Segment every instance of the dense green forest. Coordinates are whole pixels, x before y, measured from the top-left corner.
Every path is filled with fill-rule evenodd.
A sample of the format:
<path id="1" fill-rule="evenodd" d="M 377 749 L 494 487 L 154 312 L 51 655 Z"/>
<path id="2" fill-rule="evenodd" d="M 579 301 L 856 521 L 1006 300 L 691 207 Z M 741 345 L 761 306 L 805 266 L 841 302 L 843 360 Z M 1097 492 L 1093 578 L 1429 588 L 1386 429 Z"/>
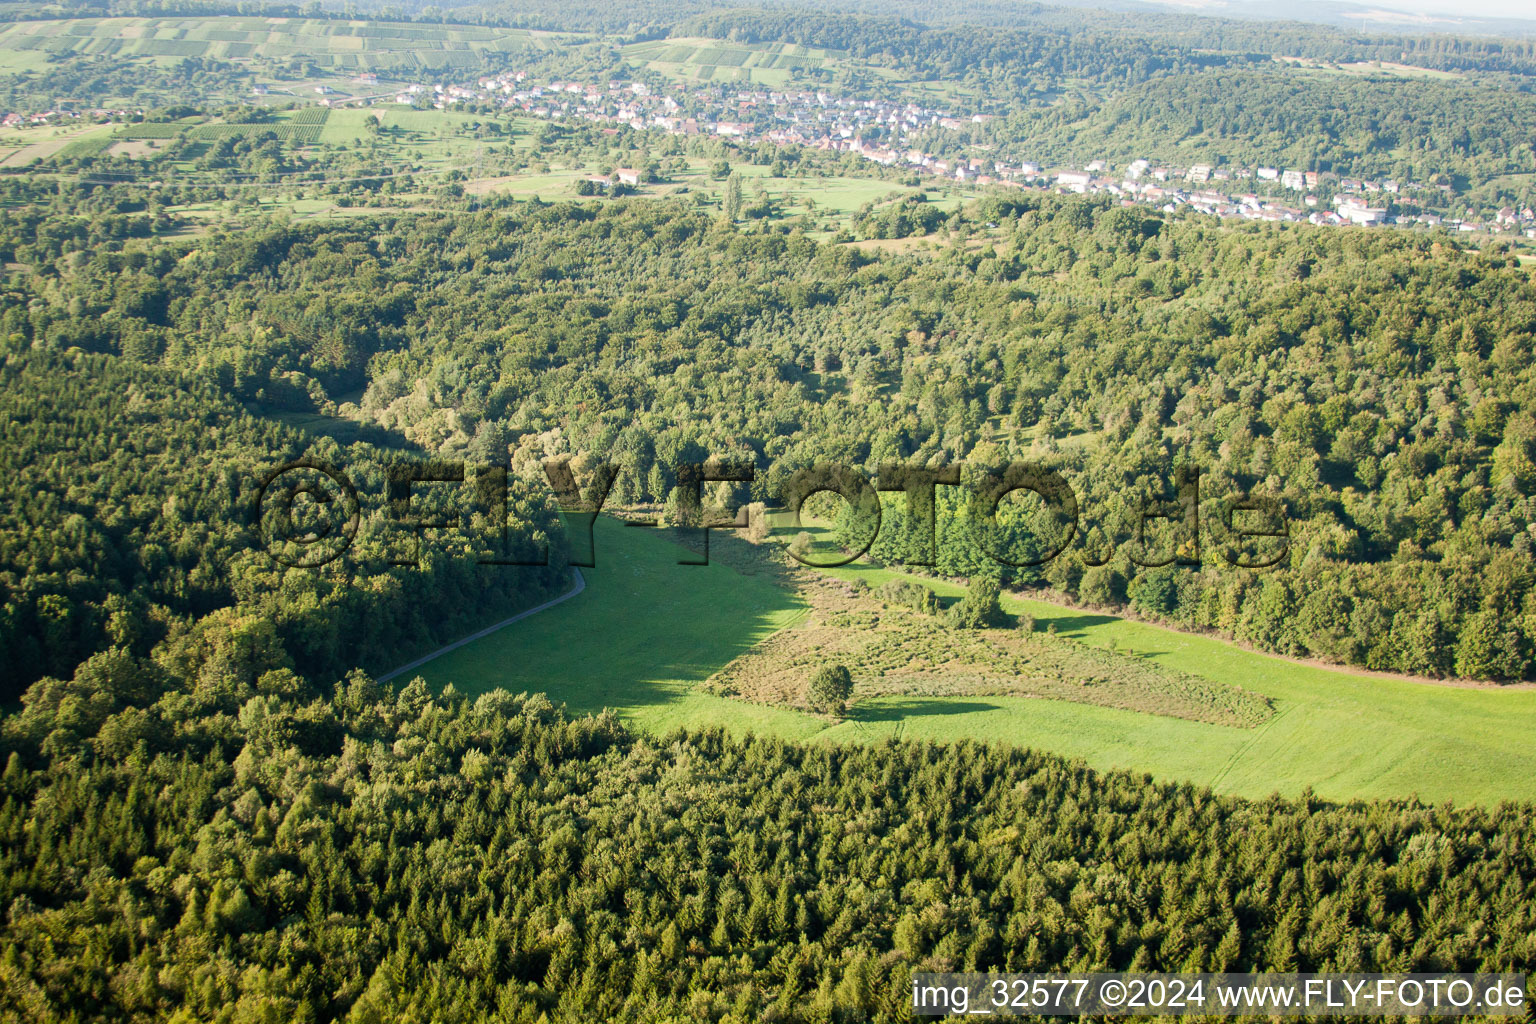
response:
<path id="1" fill-rule="evenodd" d="M 1268 63 L 1224 68 L 1196 76 L 1165 77 L 1128 89 L 1103 104 L 1082 100 L 1019 113 L 970 133 L 975 140 L 999 142 L 1003 155 L 1055 164 L 1093 153 L 1120 166 L 1149 153 L 1173 160 L 1179 151 L 1207 163 L 1255 166 L 1267 163 L 1342 175 L 1461 185 L 1536 171 L 1536 152 L 1528 142 L 1536 130 L 1536 105 L 1527 91 L 1490 90 L 1468 82 L 1445 82 L 1406 90 L 1399 81 L 1286 71 Z M 1481 111 L 1474 119 L 1464 116 L 1468 108 Z M 935 133 L 932 142 L 942 149 L 944 140 Z M 950 151 L 960 152 L 955 140 L 948 140 Z"/>
<path id="2" fill-rule="evenodd" d="M 733 731 L 633 731 L 611 713 L 574 717 L 547 696 L 376 681 L 441 644 L 570 592 L 572 553 L 550 464 L 611 506 L 696 523 L 693 465 L 735 463 L 753 478 L 704 486 L 707 506 L 780 505 L 794 473 L 832 462 L 890 489 L 892 464 L 954 471 L 962 485 L 938 485 L 932 553 L 902 493 L 884 493 L 871 559 L 963 583 L 948 608 L 917 578 L 888 581 L 829 630 L 911 610 L 935 652 L 964 629 L 1035 640 L 1035 621 L 1009 592 L 1209 633 L 1269 652 L 1394 672 L 1508 682 L 1536 680 L 1536 283 L 1510 247 L 1430 233 L 1247 223 L 1016 189 L 929 196 L 907 172 L 807 149 L 420 108 L 319 142 L 327 113 L 247 106 L 256 71 L 311 74 L 303 56 L 257 67 L 196 58 L 136 65 L 64 48 L 0 80 L 0 106 L 119 95 L 143 106 L 139 152 L 102 132 L 0 173 L 0 930 L 0 1021 L 840 1022 L 908 1020 L 914 970 L 1524 971 L 1536 958 L 1536 808 L 1237 798 L 999 743 L 791 742 Z M 585 8 L 540 3 L 456 10 L 457 19 L 590 33 L 535 54 L 500 52 L 485 67 L 662 81 L 624 62 L 623 44 L 689 35 L 834 48 L 836 60 L 789 83 L 860 95 L 948 82 L 958 109 L 1003 115 L 922 143 L 1007 160 L 1212 156 L 1515 190 L 1533 167 L 1530 43 L 1361 36 L 1320 29 L 985 3 L 933 6 L 927 25 L 885 0 L 848 0 L 854 14 L 744 13 L 690 0 Z M 549 202 L 478 192 L 445 155 L 468 139 L 485 175 L 640 171 L 647 196 Z M 1075 495 L 1076 527 L 1019 493 L 982 529 L 969 494 L 1020 461 L 1059 474 Z M 1242 692 L 1209 672 L 1179 680 L 1193 721 L 1260 731 L 1289 701 Z M 6 12 L 11 17 L 236 14 L 335 17 L 313 9 L 112 0 Z M 780 214 L 760 183 L 847 175 L 846 221 Z M 1057 638 L 1054 619 L 1038 640 L 1061 693 L 1079 660 L 1106 674 L 1147 655 Z M 814 709 L 858 729 L 856 674 L 815 647 Z M 1287 524 L 1262 568 L 1234 567 L 1236 509 L 1248 499 Z M 826 504 L 798 544 L 861 549 L 874 511 Z M 1400 61 L 1460 77 L 1402 80 L 1278 65 L 1280 53 L 1327 61 Z M 765 712 L 699 671 L 687 694 L 733 715 Z M 1150 683 L 1125 704 L 1081 702 L 1103 720 L 1162 711 Z M 806 614 L 786 596 L 762 620 Z"/>
<path id="3" fill-rule="evenodd" d="M 356 673 L 328 695 L 294 687 L 292 673 L 190 678 L 116 654 L 87 662 L 73 684 L 37 689 L 0 735 L 9 755 L 0 784 L 0 899 L 10 910 L 0 930 L 0 998 L 22 1019 L 285 1021 L 907 1021 L 910 971 L 945 969 L 1419 971 L 1523 969 L 1536 956 L 1530 810 L 1239 801 L 1127 775 L 1100 775 L 1047 756 L 973 745 L 820 748 L 704 733 L 637 739 L 605 717 L 568 721 L 542 697 L 430 695 L 418 682 L 391 693 Z M 130 684 L 162 693 L 146 703 Z"/>
<path id="4" fill-rule="evenodd" d="M 870 255 L 768 227 L 749 234 L 676 203 L 511 204 L 453 216 L 386 216 L 366 223 L 293 226 L 274 221 L 179 241 L 96 243 L 135 216 L 37 219 L 7 213 L 0 235 L 30 270 L 12 276 L 3 322 L 18 374 L 49 350 L 85 348 L 119 373 L 184 375 L 230 402 L 268 413 L 329 414 L 392 433 L 431 456 L 512 463 L 514 475 L 542 488 L 538 459 L 562 453 L 621 466 L 609 501 L 618 505 L 669 498 L 679 465 L 711 456 L 756 464 L 756 481 L 737 496 L 776 502 L 790 472 L 813 463 L 967 463 L 978 469 L 1025 457 L 1063 471 L 1085 511 L 1072 549 L 1040 569 L 1001 570 L 1004 583 L 1045 586 L 1095 606 L 1132 604 L 1150 615 L 1231 635 L 1266 649 L 1423 674 L 1518 679 L 1529 676 L 1536 628 L 1529 572 L 1536 452 L 1530 356 L 1536 312 L 1529 276 L 1503 255 L 1407 235 L 1220 227 L 1200 219 L 1165 220 L 1084 200 L 991 197 L 960 219 L 953 246 L 927 255 Z M 1291 527 L 1286 559 L 1272 572 L 1235 571 L 1209 551 L 1203 568 L 1141 569 L 1131 542 L 1142 497 L 1171 496 L 1175 469 L 1188 463 L 1204 473 L 1202 497 L 1214 502 L 1251 490 L 1283 501 Z M 16 635 L 33 630 L 44 584 L 27 569 L 53 563 L 61 581 L 92 547 L 90 524 L 77 537 L 36 528 L 11 566 Z M 194 612 L 229 595 L 228 568 L 195 572 L 201 541 L 186 540 L 175 590 Z M 107 498 L 79 493 L 72 505 L 46 505 L 48 490 L 20 494 L 11 514 L 75 513 L 99 525 Z M 955 543 L 938 568 L 963 577 L 999 568 Z M 15 459 L 70 447 L 62 438 L 28 437 L 17 420 Z M 96 608 L 63 635 L 99 637 L 108 615 Z M 95 649 L 79 639 L 57 665 L 37 662 L 23 681 Z M 109 474 L 74 465 L 97 488 L 123 488 Z M 7 389 L 7 402 L 45 402 L 31 385 Z M 78 424 L 109 416 L 80 402 Z M 105 594 L 80 593 L 93 610 Z"/>
<path id="5" fill-rule="evenodd" d="M 430 645 L 459 636 L 468 622 L 535 603 L 566 588 L 563 548 L 557 544 L 547 568 L 477 564 L 509 555 L 531 561 L 539 537 L 562 534 L 545 496 L 515 485 L 509 502 L 512 521 L 504 543 L 495 531 L 495 505 L 473 492 L 473 481 L 444 501 L 468 514 L 461 535 L 436 535 L 421 566 L 390 565 L 409 556 L 406 528 L 391 519 L 384 497 L 386 468 L 421 454 L 355 441 L 343 447 L 329 437 L 313 438 L 250 414 L 208 380 L 132 360 L 82 351 L 67 325 L 83 321 L 40 318 L 24 326 L 12 318 L 0 390 L 0 412 L 7 465 L 0 533 L 0 641 L 7 653 L 0 679 L 7 703 L 44 673 L 69 679 L 78 663 L 106 649 L 142 655 L 191 643 L 279 649 L 302 671 L 336 675 L 360 663 L 381 672 Z M 320 571 L 287 571 L 270 556 L 254 512 L 261 479 L 274 467 L 303 457 L 343 467 L 357 488 L 365 517 L 347 557 Z M 414 498 L 412 514 L 432 514 L 432 495 Z M 32 331 L 36 348 L 20 343 Z"/>

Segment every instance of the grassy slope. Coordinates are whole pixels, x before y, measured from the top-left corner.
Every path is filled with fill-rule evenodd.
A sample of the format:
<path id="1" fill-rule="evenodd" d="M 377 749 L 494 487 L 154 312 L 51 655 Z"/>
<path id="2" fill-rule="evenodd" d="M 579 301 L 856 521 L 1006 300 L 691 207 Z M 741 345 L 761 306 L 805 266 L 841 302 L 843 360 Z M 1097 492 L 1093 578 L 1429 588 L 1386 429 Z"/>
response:
<path id="1" fill-rule="evenodd" d="M 697 691 L 696 684 L 751 645 L 803 616 L 800 600 L 765 581 L 739 575 L 717 564 L 704 567 L 676 564 L 687 553 L 659 531 L 624 527 L 606 517 L 597 524 L 595 568 L 584 569 L 587 589 L 574 599 L 426 664 L 419 673 L 435 686 L 450 682 L 471 693 L 502 686 L 511 690 L 545 691 L 578 712 L 611 708 L 636 726 L 657 731 L 687 725 L 722 724 L 805 739 L 825 726 L 823 722 L 792 711 L 747 705 Z"/>
<path id="2" fill-rule="evenodd" d="M 1055 621 L 1058 631 L 1092 644 L 1117 643 L 1119 649 L 1216 680 L 1235 682 L 1274 698 L 1278 714 L 1257 730 L 1246 730 L 1055 701 L 1006 698 L 946 701 L 941 713 L 914 718 L 918 703 L 907 699 L 874 701 L 862 716 L 826 732 L 826 738 L 876 737 L 891 733 L 937 739 L 977 738 L 1012 742 L 1085 758 L 1096 767 L 1135 769 L 1245 795 L 1294 794 L 1309 786 L 1327 798 L 1418 796 L 1429 801 L 1496 802 L 1502 799 L 1536 799 L 1536 756 L 1526 739 L 1536 725 L 1536 690 L 1462 689 L 1368 676 L 1297 663 L 1248 651 L 1213 638 L 1189 635 L 1153 625 L 1031 601 L 1004 601 L 1006 609 L 1033 613 L 1042 629 Z M 858 564 L 836 572 L 877 584 L 900 573 Z M 959 594 L 959 588 L 924 580 L 941 594 Z"/>
<path id="3" fill-rule="evenodd" d="M 1108 644 L 1220 681 L 1234 681 L 1274 697 L 1280 712 L 1260 729 L 1246 730 L 1063 702 L 1023 698 L 884 698 L 861 703 L 850 720 L 834 727 L 790 710 L 759 707 L 701 693 L 694 685 L 752 643 L 802 617 L 800 604 L 765 582 L 718 567 L 677 566 L 680 551 L 663 533 L 625 528 L 605 519 L 598 526 L 598 563 L 582 596 L 428 664 L 421 672 L 432 683 L 476 691 L 497 687 L 546 691 L 580 711 L 611 707 L 642 729 L 718 724 L 797 739 L 872 741 L 890 735 L 944 741 L 966 739 L 1016 743 L 1083 758 L 1096 767 L 1133 769 L 1245 795 L 1294 794 L 1309 786 L 1321 796 L 1337 799 L 1420 796 L 1424 800 L 1492 803 L 1504 799 L 1536 799 L 1536 758 L 1526 741 L 1536 720 L 1536 692 L 1457 689 L 1349 674 L 1259 655 L 1213 639 L 1031 601 L 1009 605 L 1088 643 Z M 896 572 L 858 564 L 835 572 L 877 585 Z M 959 593 L 953 586 L 933 584 L 943 594 Z"/>

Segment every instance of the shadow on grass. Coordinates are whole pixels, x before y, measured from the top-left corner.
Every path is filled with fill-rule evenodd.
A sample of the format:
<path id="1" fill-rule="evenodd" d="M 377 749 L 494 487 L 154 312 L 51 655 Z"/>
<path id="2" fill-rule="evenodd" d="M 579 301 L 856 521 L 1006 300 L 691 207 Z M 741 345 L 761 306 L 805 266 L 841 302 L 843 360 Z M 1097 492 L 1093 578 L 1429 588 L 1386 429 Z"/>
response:
<path id="1" fill-rule="evenodd" d="M 876 705 L 861 702 L 853 706 L 846 717 L 847 722 L 866 723 L 899 721 L 909 717 L 926 717 L 963 714 L 999 710 L 1001 706 L 982 700 L 956 700 L 944 698 L 905 698 L 898 700 L 876 698 L 882 702 Z"/>
<path id="2" fill-rule="evenodd" d="M 628 713 L 686 703 L 698 690 L 698 683 L 778 629 L 802 604 L 774 572 L 743 576 L 725 559 L 712 558 L 707 568 L 677 563 L 690 553 L 674 541 L 674 530 L 629 529 L 609 517 L 601 517 L 595 526 L 596 568 L 583 569 L 588 585 L 581 595 L 463 647 L 421 667 L 430 684 L 452 681 L 461 689 L 476 693 L 495 687 L 545 693 L 578 714 L 606 708 Z"/>
<path id="3" fill-rule="evenodd" d="M 1058 633 L 1069 634 L 1083 631 L 1091 627 L 1124 621 L 1117 616 L 1088 613 L 1068 613 L 1052 616 L 1036 616 L 1036 629 L 1043 631 L 1054 625 Z"/>

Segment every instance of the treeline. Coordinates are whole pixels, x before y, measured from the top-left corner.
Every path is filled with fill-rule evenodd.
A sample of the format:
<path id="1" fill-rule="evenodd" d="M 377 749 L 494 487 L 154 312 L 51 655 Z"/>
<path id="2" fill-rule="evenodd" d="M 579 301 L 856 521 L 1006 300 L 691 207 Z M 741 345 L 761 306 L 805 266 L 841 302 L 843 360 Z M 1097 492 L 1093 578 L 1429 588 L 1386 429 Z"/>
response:
<path id="1" fill-rule="evenodd" d="M 1239 54 L 1214 54 L 1191 47 L 1164 45 L 1142 36 L 1098 33 L 1084 25 L 1026 31 L 977 28 L 933 29 L 896 19 L 860 18 L 800 11 L 768 12 L 735 11 L 698 16 L 674 28 L 673 36 L 699 36 L 751 43 L 784 42 L 835 50 L 861 63 L 901 70 L 904 76 L 964 85 L 979 98 L 979 108 L 996 110 L 1037 99 L 1046 91 L 1070 80 L 1105 90 L 1131 86 L 1160 74 L 1245 64 L 1254 58 Z"/>
<path id="2" fill-rule="evenodd" d="M 794 69 L 786 87 L 826 89 L 845 97 L 932 103 L 932 85 L 943 84 L 951 112 L 997 114 L 999 119 L 961 131 L 936 130 L 915 141 L 934 155 L 974 156 L 978 152 L 1047 164 L 1082 164 L 1094 159 L 1283 165 L 1343 174 L 1425 181 L 1441 178 L 1463 190 L 1532 171 L 1529 95 L 1536 43 L 1447 37 L 1375 37 L 1310 26 L 1157 15 L 1131 19 L 1121 13 L 1037 8 L 1016 12 L 1005 26 L 931 26 L 894 17 L 807 12 L 784 7 L 747 11 L 660 4 L 657 11 L 592 12 L 600 23 L 647 24 L 631 36 L 576 35 L 555 46 L 483 54 L 480 74 L 515 68 L 539 76 L 587 79 L 637 78 L 659 88 L 666 83 L 660 73 L 626 62 L 619 45 L 627 39 L 701 36 L 752 44 L 792 44 L 829 49 L 837 56 L 821 66 Z M 57 52 L 43 69 L 0 78 L 0 102 L 12 108 L 36 110 L 115 98 L 143 107 L 248 95 L 253 66 L 192 57 L 163 67 L 79 52 Z M 1397 61 L 1427 70 L 1407 89 L 1398 74 L 1279 66 L 1277 56 L 1348 62 Z M 588 26 L 579 8 L 521 9 L 512 22 L 568 31 Z M 127 172 L 143 162 L 79 150 L 62 160 L 95 171 Z M 275 181 L 308 161 L 289 146 L 266 153 L 262 180 Z M 472 71 L 444 65 L 411 69 L 422 81 L 460 81 Z M 300 53 L 266 70 L 294 78 L 319 73 Z M 231 167 L 239 154 L 200 155 L 196 168 Z M 461 15 L 475 24 L 499 21 L 489 10 Z M 1429 77 L 1439 71 L 1453 72 L 1455 81 Z M 423 21 L 442 14 L 422 9 Z"/>
<path id="3" fill-rule="evenodd" d="M 853 228 L 859 236 L 869 239 L 897 239 L 930 234 L 948 222 L 952 214 L 942 208 L 928 202 L 925 192 L 901 195 L 895 202 L 866 204 L 857 211 L 853 219 Z"/>
<path id="4" fill-rule="evenodd" d="M 378 672 L 468 630 L 469 623 L 542 601 L 568 587 L 561 533 L 545 494 L 512 485 L 507 539 L 499 538 L 496 504 L 479 496 L 471 483 L 436 500 L 467 517 L 464 531 L 431 533 L 418 567 L 390 564 L 411 557 L 409 529 L 391 519 L 386 500 L 385 468 L 421 453 L 306 436 L 244 410 L 214 376 L 184 374 L 145 363 L 134 336 L 117 337 L 130 356 L 82 352 L 101 341 L 70 329 L 89 320 L 18 316 L 18 296 L 8 295 L 0 319 L 8 333 L 0 379 L 0 429 L 6 466 L 0 500 L 0 645 L 8 652 L 0 671 L 0 697 L 9 702 L 43 674 L 69 678 L 78 663 L 108 648 L 139 655 L 195 637 L 210 645 L 270 644 L 301 671 L 335 675 L 362 663 Z M 286 569 L 269 555 L 282 524 L 259 521 L 257 500 L 263 481 L 274 468 L 305 457 L 341 468 L 358 490 L 356 539 L 343 558 L 322 569 Z M 485 565 L 481 560 L 536 558 L 535 546 L 555 536 L 548 567 Z M 119 293 L 119 312 L 131 315 L 146 301 Z M 431 515 L 431 493 L 414 498 L 412 515 Z"/>
<path id="5" fill-rule="evenodd" d="M 55 52 L 40 70 L 28 70 L 0 76 L 0 105 L 9 111 L 37 112 L 50 109 L 80 110 L 101 106 L 117 98 L 127 106 L 152 107 L 175 102 L 200 102 L 211 96 L 237 96 L 247 92 L 253 79 L 250 71 L 237 64 L 210 58 L 190 57 L 173 62 L 160 63 L 110 58 L 95 54 Z"/>
<path id="6" fill-rule="evenodd" d="M 1536 155 L 1505 128 L 1519 124 L 1522 132 L 1536 131 L 1536 106 L 1525 91 L 1449 81 L 1416 83 L 1412 89 L 1391 78 L 1255 66 L 1158 79 L 1128 90 L 1102 103 L 1078 98 L 1044 110 L 1022 110 L 957 136 L 934 131 L 922 143 L 929 151 L 964 153 L 970 143 L 988 144 L 1000 158 L 1079 166 L 1092 159 L 1108 159 L 1120 167 L 1137 158 L 1188 164 L 1289 167 L 1352 176 L 1465 186 L 1507 174 L 1530 174 L 1536 167 Z"/>
<path id="7" fill-rule="evenodd" d="M 700 33 L 727 39 L 723 34 L 688 31 L 697 27 L 724 27 L 742 41 L 795 41 L 814 46 L 854 50 L 876 39 L 947 33 L 1079 34 L 1098 40 L 1120 37 L 1139 40 L 1165 51 L 1200 51 L 1234 55 L 1293 56 L 1344 62 L 1383 60 L 1453 71 L 1528 76 L 1536 73 L 1536 40 L 1448 34 L 1370 33 L 1311 22 L 1228 18 L 1155 10 L 1119 11 L 995 0 L 916 2 L 908 0 L 844 0 L 812 10 L 797 2 L 757 2 L 750 14 L 729 0 L 647 0 L 618 9 L 603 5 L 535 3 L 442 5 L 466 20 L 483 21 L 490 17 L 535 28 L 627 33 L 632 39 Z M 422 10 L 426 5 L 418 2 L 391 5 L 391 9 Z"/>

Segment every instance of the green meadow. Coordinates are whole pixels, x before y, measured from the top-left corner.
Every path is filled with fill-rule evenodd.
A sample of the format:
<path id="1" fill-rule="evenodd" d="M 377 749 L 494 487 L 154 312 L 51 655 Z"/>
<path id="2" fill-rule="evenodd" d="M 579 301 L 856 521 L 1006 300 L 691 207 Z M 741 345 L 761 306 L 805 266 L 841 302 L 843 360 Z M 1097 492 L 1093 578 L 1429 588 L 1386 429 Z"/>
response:
<path id="1" fill-rule="evenodd" d="M 427 663 L 417 673 L 436 686 L 452 683 L 464 692 L 476 693 L 499 687 L 514 691 L 544 691 L 576 712 L 596 712 L 608 707 L 639 728 L 658 732 L 685 726 L 721 725 L 804 739 L 826 727 L 820 720 L 791 711 L 744 704 L 702 692 L 696 685 L 729 660 L 805 614 L 800 599 L 763 579 L 740 575 L 721 565 L 679 565 L 679 559 L 692 556 L 660 530 L 626 526 L 602 517 L 595 529 L 596 567 L 583 569 L 586 590 L 572 599 Z"/>
<path id="2" fill-rule="evenodd" d="M 769 166 L 738 162 L 730 167 L 740 178 L 748 207 L 762 194 L 776 201 L 775 219 L 812 215 L 841 228 L 849 225 L 854 214 L 866 203 L 880 204 L 921 191 L 889 180 L 833 175 L 817 175 L 773 177 Z M 578 167 L 554 167 L 537 171 L 526 169 L 511 174 L 470 172 L 469 190 L 477 193 L 504 192 L 520 198 L 537 197 L 547 202 L 576 200 L 576 183 L 597 172 L 597 166 L 589 164 Z M 671 173 L 664 182 L 641 185 L 637 194 L 642 198 L 674 197 L 703 204 L 715 211 L 722 205 L 727 181 L 713 177 L 709 170 L 713 161 L 697 158 L 688 161 L 688 169 Z M 930 184 L 926 190 L 930 202 L 950 210 L 981 193 L 957 186 Z M 442 112 L 426 112 L 429 118 Z"/>
<path id="3" fill-rule="evenodd" d="M 1277 712 L 1259 728 L 1242 729 L 1068 702 L 1027 698 L 880 698 L 863 701 L 838 725 L 791 710 L 749 704 L 704 693 L 698 683 L 756 642 L 804 617 L 801 602 L 763 579 L 718 566 L 677 565 L 688 554 L 662 531 L 627 527 L 605 518 L 596 526 L 597 568 L 585 570 L 588 586 L 580 596 L 426 664 L 419 672 L 431 683 L 478 693 L 495 687 L 546 692 L 579 713 L 609 708 L 644 731 L 713 725 L 816 742 L 878 742 L 887 737 L 941 741 L 974 740 L 1016 744 L 1076 757 L 1099 769 L 1126 769 L 1251 797 L 1312 791 L 1331 800 L 1416 797 L 1427 802 L 1485 803 L 1536 798 L 1536 759 L 1528 740 L 1536 724 L 1536 690 L 1455 688 L 1338 671 L 1251 652 L 1216 639 L 1030 600 L 1005 599 L 1005 608 L 1035 615 L 1038 625 L 1089 644 L 1107 645 L 1224 683 L 1236 683 L 1272 697 Z M 830 573 L 876 586 L 902 573 L 858 562 Z M 960 595 L 958 586 L 923 579 L 944 598 Z"/>
<path id="4" fill-rule="evenodd" d="M 1536 727 L 1536 690 L 1450 687 L 1338 670 L 1255 653 L 1213 637 L 1193 635 L 1147 623 L 1035 601 L 1004 598 L 1004 609 L 1034 615 L 1041 630 L 1054 624 L 1059 634 L 1153 661 L 1270 696 L 1276 713 L 1256 729 L 1242 729 L 1058 701 L 998 697 L 945 701 L 940 709 L 907 699 L 876 699 L 858 715 L 823 734 L 825 738 L 877 739 L 891 735 L 940 740 L 971 739 L 1010 742 L 1083 758 L 1095 767 L 1144 771 L 1163 779 L 1188 781 L 1244 796 L 1295 795 L 1308 788 L 1328 799 L 1409 797 L 1463 803 L 1536 798 L 1536 758 L 1527 739 Z M 860 563 L 832 572 L 845 578 L 862 578 L 872 586 L 903 574 Z M 942 581 L 921 580 L 942 596 L 959 597 L 962 589 Z"/>

